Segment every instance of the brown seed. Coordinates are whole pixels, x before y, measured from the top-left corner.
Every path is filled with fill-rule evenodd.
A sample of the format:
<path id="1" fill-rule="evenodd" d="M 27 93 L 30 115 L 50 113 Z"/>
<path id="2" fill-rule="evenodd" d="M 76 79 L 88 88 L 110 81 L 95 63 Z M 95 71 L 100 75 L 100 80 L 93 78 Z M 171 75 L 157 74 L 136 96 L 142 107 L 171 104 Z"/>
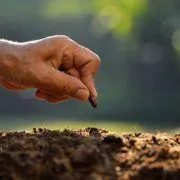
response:
<path id="1" fill-rule="evenodd" d="M 95 98 L 92 97 L 92 95 L 89 96 L 89 101 L 92 107 L 96 108 L 97 107 L 97 103 Z"/>

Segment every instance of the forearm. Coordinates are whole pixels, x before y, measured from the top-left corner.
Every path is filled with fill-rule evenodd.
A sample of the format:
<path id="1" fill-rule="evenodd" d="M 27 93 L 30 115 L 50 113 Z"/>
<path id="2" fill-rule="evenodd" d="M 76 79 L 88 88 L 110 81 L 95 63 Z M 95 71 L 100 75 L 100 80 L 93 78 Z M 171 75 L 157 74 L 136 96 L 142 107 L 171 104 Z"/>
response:
<path id="1" fill-rule="evenodd" d="M 0 39 L 0 78 L 3 79 L 3 77 L 10 69 L 11 68 L 14 66 L 15 66 L 15 62 L 17 62 L 14 60 L 18 59 L 19 53 L 17 50 L 18 46 L 19 46 L 18 43 L 17 43 L 10 41 L 2 39 Z"/>
<path id="2" fill-rule="evenodd" d="M 15 44 L 11 41 L 8 41 L 3 39 L 0 39 L 0 64 L 2 65 L 6 59 L 6 62 L 12 55 L 13 57 L 14 51 Z"/>
<path id="3" fill-rule="evenodd" d="M 7 59 L 12 58 L 18 56 L 19 52 L 18 50 L 19 48 L 17 47 L 21 46 L 21 43 L 10 41 L 2 39 L 0 39 L 0 60 L 1 62 L 5 60 L 9 60 Z"/>

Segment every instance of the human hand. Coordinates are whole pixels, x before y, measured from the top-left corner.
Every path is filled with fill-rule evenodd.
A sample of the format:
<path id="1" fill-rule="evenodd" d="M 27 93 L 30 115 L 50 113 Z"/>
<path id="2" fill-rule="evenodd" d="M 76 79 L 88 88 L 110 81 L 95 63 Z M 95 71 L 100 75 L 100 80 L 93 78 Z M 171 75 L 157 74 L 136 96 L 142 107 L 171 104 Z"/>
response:
<path id="1" fill-rule="evenodd" d="M 93 98 L 97 98 L 97 94 L 94 82 L 94 78 L 98 70 L 100 63 L 100 58 L 94 53 L 88 49 L 80 45 L 71 39 L 65 36 L 57 35 L 34 41 L 27 42 L 23 43 L 17 43 L 6 41 L 0 41 L 0 84 L 9 89 L 14 90 L 20 90 L 30 88 L 37 88 L 36 95 L 38 98 L 49 101 L 54 103 L 63 101 L 71 98 L 75 98 L 86 101 L 90 94 Z"/>

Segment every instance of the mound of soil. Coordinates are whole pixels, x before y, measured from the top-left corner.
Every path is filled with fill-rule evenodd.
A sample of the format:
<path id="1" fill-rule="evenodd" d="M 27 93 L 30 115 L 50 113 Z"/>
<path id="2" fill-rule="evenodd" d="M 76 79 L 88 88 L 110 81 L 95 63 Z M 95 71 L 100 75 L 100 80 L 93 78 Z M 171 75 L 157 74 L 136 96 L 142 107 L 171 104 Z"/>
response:
<path id="1" fill-rule="evenodd" d="M 111 135 L 106 130 L 94 128 L 86 128 L 85 130 L 73 131 L 65 129 L 65 130 L 61 132 L 56 130 L 52 131 L 47 129 L 36 129 L 34 128 L 32 132 L 13 132 L 9 133 L 1 132 L 0 135 L 0 179 L 34 180 L 38 179 L 47 180 L 116 180 L 116 179 L 123 180 L 180 180 L 180 134 L 170 136 L 161 133 L 149 134 L 143 134 L 139 133 L 133 134 L 128 134 L 120 136 Z"/>

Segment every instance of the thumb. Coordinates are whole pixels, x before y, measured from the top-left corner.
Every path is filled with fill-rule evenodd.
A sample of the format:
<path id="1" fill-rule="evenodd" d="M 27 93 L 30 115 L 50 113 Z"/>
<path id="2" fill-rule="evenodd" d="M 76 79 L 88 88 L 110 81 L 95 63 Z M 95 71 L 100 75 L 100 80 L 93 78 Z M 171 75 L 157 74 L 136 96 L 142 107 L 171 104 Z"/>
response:
<path id="1" fill-rule="evenodd" d="M 40 84 L 41 87 L 37 87 L 40 88 L 42 88 L 49 91 L 59 94 L 60 96 L 63 94 L 67 95 L 71 97 L 76 98 L 80 100 L 84 100 L 84 101 L 88 100 L 89 95 L 89 91 L 82 81 L 76 78 L 64 73 L 57 70 L 51 67 L 50 66 L 47 72 L 46 70 L 46 75 L 43 76 L 46 78 L 42 78 L 42 80 Z"/>
<path id="2" fill-rule="evenodd" d="M 89 90 L 90 94 L 95 98 L 97 98 L 97 93 L 95 85 L 94 80 L 91 76 L 86 76 L 88 77 L 84 77 L 83 76 L 82 81 L 86 86 Z"/>

